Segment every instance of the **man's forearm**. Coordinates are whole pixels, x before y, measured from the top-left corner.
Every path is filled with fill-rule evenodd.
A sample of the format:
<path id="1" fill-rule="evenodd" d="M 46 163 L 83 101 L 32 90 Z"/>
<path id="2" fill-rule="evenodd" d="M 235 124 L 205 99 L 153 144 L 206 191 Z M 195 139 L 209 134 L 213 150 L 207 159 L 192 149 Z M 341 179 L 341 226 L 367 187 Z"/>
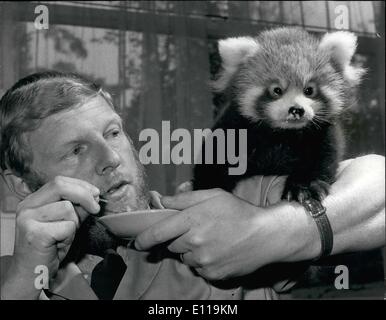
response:
<path id="1" fill-rule="evenodd" d="M 373 249 L 385 245 L 385 157 L 374 155 L 369 155 L 342 162 L 337 176 L 337 180 L 331 187 L 330 194 L 323 202 L 334 233 L 334 245 L 332 254 Z M 278 204 L 276 217 L 282 220 L 278 223 L 284 228 L 281 237 L 283 241 L 283 248 L 280 261 L 296 261 L 312 259 L 316 258 L 320 252 L 321 248 L 320 238 L 316 224 L 301 205 L 293 202 L 289 204 Z M 284 209 L 288 210 L 288 214 L 280 214 Z"/>

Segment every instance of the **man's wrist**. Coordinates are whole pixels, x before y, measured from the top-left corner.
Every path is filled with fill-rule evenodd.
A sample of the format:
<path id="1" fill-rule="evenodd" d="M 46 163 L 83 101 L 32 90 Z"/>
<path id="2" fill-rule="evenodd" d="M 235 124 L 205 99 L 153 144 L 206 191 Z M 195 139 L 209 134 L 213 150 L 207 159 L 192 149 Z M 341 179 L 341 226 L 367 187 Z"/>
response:
<path id="1" fill-rule="evenodd" d="M 35 287 L 35 282 L 37 275 L 33 270 L 28 270 L 21 267 L 13 260 L 6 271 L 1 275 L 1 300 L 36 300 L 40 297 L 41 290 Z"/>
<path id="2" fill-rule="evenodd" d="M 331 225 L 328 217 L 326 213 L 326 209 L 321 203 L 321 202 L 314 199 L 307 199 L 302 204 L 306 210 L 308 214 L 312 217 L 318 228 L 320 238 L 321 242 L 321 250 L 318 256 L 313 260 L 318 260 L 331 254 L 333 247 L 334 238 Z"/>
<path id="3" fill-rule="evenodd" d="M 293 262 L 305 260 L 312 260 L 319 256 L 321 249 L 321 243 L 318 228 L 313 218 L 308 214 L 303 206 L 296 202 L 281 202 L 280 204 L 271 207 L 274 221 L 271 223 L 277 225 L 278 256 L 274 262 Z"/>

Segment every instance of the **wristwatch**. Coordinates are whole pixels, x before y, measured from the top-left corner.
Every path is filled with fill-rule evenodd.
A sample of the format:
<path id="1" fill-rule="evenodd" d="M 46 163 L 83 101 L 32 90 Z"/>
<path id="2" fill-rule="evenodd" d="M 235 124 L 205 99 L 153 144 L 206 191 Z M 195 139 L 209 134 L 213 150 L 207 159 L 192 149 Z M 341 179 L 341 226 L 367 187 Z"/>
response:
<path id="1" fill-rule="evenodd" d="M 314 261 L 318 260 L 324 257 L 329 255 L 332 251 L 333 247 L 333 234 L 331 226 L 328 218 L 326 214 L 326 209 L 321 203 L 321 202 L 314 199 L 303 200 L 302 204 L 310 215 L 313 218 L 317 225 L 321 241 L 321 252 L 318 257 L 315 258 Z"/>

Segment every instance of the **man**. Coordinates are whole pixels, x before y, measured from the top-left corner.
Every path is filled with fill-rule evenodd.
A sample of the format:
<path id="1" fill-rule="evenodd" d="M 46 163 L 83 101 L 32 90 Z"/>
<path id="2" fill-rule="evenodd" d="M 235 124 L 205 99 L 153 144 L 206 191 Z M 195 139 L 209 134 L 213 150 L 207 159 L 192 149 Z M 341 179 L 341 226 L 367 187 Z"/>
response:
<path id="1" fill-rule="evenodd" d="M 240 186 L 235 196 L 220 190 L 187 192 L 174 197 L 160 198 L 147 190 L 144 171 L 130 140 L 123 131 L 120 117 L 116 114 L 109 95 L 96 85 L 75 75 L 47 72 L 29 76 L 16 83 L 3 97 L 0 104 L 1 151 L 1 164 L 7 184 L 23 198 L 17 209 L 14 256 L 1 258 L 1 299 L 36 299 L 40 298 L 85 299 L 267 299 L 276 296 L 271 286 L 281 290 L 281 285 L 288 275 L 271 273 L 269 280 L 258 276 L 251 282 L 250 274 L 261 267 L 274 262 L 287 262 L 311 259 L 319 255 L 320 245 L 315 225 L 300 207 L 291 203 L 282 203 L 265 208 L 256 206 L 276 203 L 283 177 L 256 177 Z M 384 244 L 384 158 L 374 156 L 342 163 L 338 180 L 326 202 L 335 236 L 334 253 L 350 250 L 370 249 Z M 149 252 L 136 250 L 132 242 L 126 242 L 111 235 L 96 221 L 96 216 L 147 208 L 151 205 L 158 207 L 180 208 L 181 213 L 152 227 L 137 238 L 136 249 L 147 249 L 171 239 L 176 239 L 157 246 Z M 42 290 L 36 283 L 36 266 L 47 266 L 50 277 L 49 287 Z M 213 280 L 232 277 L 231 281 L 209 283 L 203 277 Z M 101 207 L 98 201 L 102 196 L 109 204 Z M 375 173 L 362 173 L 369 165 Z M 183 264 L 173 252 L 181 254 Z M 361 201 L 364 195 L 369 201 Z M 253 199 L 246 202 L 240 198 Z"/>

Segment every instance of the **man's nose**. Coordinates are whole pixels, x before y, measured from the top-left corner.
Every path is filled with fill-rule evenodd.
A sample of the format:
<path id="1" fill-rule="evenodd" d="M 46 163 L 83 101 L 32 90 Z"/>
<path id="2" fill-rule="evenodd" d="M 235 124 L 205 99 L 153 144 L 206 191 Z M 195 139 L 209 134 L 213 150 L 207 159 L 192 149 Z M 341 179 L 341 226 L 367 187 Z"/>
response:
<path id="1" fill-rule="evenodd" d="M 304 115 L 305 111 L 302 107 L 296 106 L 291 106 L 288 111 L 289 114 L 295 116 L 293 117 L 297 117 L 301 118 Z"/>
<path id="2" fill-rule="evenodd" d="M 106 145 L 101 146 L 100 151 L 99 158 L 99 162 L 96 169 L 98 174 L 100 175 L 104 175 L 109 173 L 114 170 L 119 166 L 121 162 L 120 158 L 119 153 L 110 146 L 106 144 Z"/>

